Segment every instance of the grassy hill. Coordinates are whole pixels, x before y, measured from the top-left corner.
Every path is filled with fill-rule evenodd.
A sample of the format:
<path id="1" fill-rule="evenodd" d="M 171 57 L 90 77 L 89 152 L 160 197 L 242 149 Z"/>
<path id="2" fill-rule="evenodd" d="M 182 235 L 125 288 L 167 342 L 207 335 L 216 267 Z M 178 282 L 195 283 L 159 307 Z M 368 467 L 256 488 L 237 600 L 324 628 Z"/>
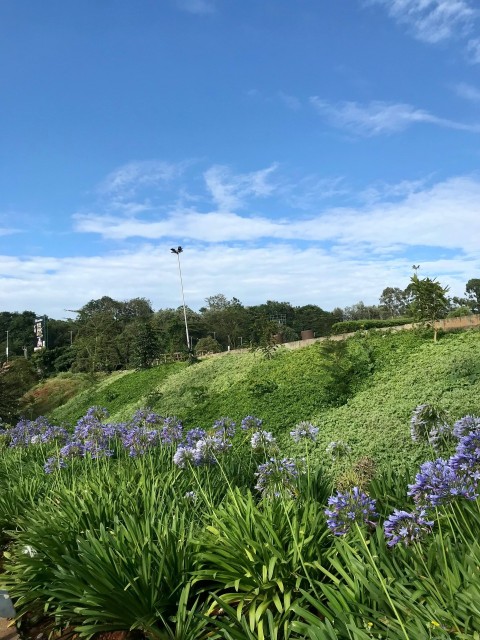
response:
<path id="1" fill-rule="evenodd" d="M 223 415 L 239 421 L 248 414 L 263 418 L 265 428 L 276 435 L 285 453 L 296 451 L 288 432 L 301 420 L 311 421 L 320 427 L 319 438 L 310 454 L 319 461 L 324 459 L 326 445 L 333 440 L 343 440 L 351 446 L 353 458 L 372 457 L 382 467 L 399 467 L 424 460 L 429 453 L 411 442 L 409 424 L 411 414 L 416 405 L 427 402 L 438 404 L 449 412 L 452 421 L 468 413 L 480 414 L 480 331 L 472 330 L 461 333 L 444 334 L 436 345 L 422 332 L 363 333 L 351 338 L 336 353 L 328 354 L 321 342 L 295 351 L 280 348 L 270 360 L 259 353 L 231 353 L 208 358 L 194 365 L 179 363 L 160 366 L 150 370 L 115 373 L 88 387 L 49 414 L 56 423 L 75 423 L 92 404 L 107 407 L 113 421 L 123 421 L 131 417 L 136 409 L 149 406 L 162 415 L 175 415 L 181 418 L 187 427 L 200 426 L 207 427 Z M 335 394 L 341 387 L 342 395 Z"/>

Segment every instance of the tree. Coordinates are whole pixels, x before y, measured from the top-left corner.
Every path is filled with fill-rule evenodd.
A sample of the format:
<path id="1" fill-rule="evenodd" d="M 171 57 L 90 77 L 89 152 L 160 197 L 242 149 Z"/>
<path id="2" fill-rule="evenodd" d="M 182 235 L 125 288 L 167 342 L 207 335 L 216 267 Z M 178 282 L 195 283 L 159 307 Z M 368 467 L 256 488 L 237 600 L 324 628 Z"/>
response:
<path id="1" fill-rule="evenodd" d="M 195 347 L 195 351 L 197 355 L 201 353 L 218 353 L 222 351 L 221 346 L 215 338 L 208 336 L 203 338 L 199 339 Z"/>
<path id="2" fill-rule="evenodd" d="M 466 287 L 465 293 L 470 303 L 473 313 L 480 313 L 480 279 L 476 278 L 475 279 L 471 279 L 467 282 Z"/>
<path id="3" fill-rule="evenodd" d="M 147 368 L 151 366 L 156 356 L 158 356 L 158 341 L 157 336 L 151 322 L 145 321 L 138 321 L 129 327 L 134 328 L 134 334 L 132 348 L 132 356 L 131 360 L 133 365 L 139 368 Z"/>
<path id="4" fill-rule="evenodd" d="M 415 321 L 428 322 L 432 326 L 434 333 L 434 340 L 436 343 L 437 337 L 437 329 L 435 324 L 438 319 L 444 317 L 449 308 L 450 304 L 446 295 L 448 291 L 449 287 L 442 287 L 441 284 L 434 279 L 427 278 L 419 279 L 416 272 L 411 278 L 408 288 L 412 298 L 411 308 Z"/>
<path id="5" fill-rule="evenodd" d="M 397 287 L 386 287 L 383 291 L 380 297 L 379 302 L 380 306 L 384 309 L 387 317 L 396 317 L 405 315 L 407 311 L 407 296 L 405 291 Z"/>

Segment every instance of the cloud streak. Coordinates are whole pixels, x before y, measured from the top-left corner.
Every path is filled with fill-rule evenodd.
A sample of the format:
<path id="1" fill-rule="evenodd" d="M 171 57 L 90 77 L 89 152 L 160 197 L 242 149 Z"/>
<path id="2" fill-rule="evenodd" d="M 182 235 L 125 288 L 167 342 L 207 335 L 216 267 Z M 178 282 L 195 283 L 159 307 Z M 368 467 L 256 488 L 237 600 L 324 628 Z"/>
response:
<path id="1" fill-rule="evenodd" d="M 469 0 L 370 0 L 365 4 L 374 5 L 383 5 L 391 17 L 400 24 L 405 25 L 417 39 L 427 43 L 434 44 L 456 37 L 461 36 L 470 31 L 478 14 Z"/>
<path id="2" fill-rule="evenodd" d="M 347 131 L 361 137 L 369 137 L 399 133 L 413 125 L 428 124 L 456 130 L 474 133 L 480 133 L 480 124 L 467 124 L 439 117 L 424 110 L 402 103 L 392 103 L 381 101 L 374 101 L 364 104 L 356 102 L 348 102 L 332 103 L 313 95 L 309 100 L 318 114 L 322 116 L 333 126 Z"/>

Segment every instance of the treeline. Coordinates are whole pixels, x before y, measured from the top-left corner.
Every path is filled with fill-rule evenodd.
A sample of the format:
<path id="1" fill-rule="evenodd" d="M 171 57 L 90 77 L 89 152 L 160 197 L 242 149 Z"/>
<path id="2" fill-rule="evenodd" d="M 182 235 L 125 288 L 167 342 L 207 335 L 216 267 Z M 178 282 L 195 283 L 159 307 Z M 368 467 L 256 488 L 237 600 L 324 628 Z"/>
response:
<path id="1" fill-rule="evenodd" d="M 65 371 L 93 373 L 136 367 L 148 367 L 164 354 L 218 352 L 237 348 L 268 345 L 276 334 L 280 334 L 283 342 L 299 340 L 302 331 L 311 330 L 317 338 L 339 332 L 338 323 L 357 320 L 377 321 L 372 324 L 391 324 L 391 319 L 410 318 L 436 319 L 448 315 L 458 315 L 480 312 L 480 279 L 468 280 L 464 298 L 447 298 L 447 289 L 429 278 L 419 279 L 416 272 L 406 289 L 388 287 L 383 290 L 378 305 L 366 305 L 362 302 L 343 308 L 327 311 L 316 305 L 293 306 L 288 302 L 268 301 L 261 305 L 245 306 L 236 298 L 228 299 L 223 293 L 206 298 L 205 305 L 198 312 L 185 308 L 190 343 L 187 347 L 184 308 L 153 310 L 150 302 L 142 297 L 120 302 L 107 296 L 89 302 L 77 311 L 75 319 L 67 320 L 45 318 L 44 337 L 46 348 L 34 352 L 35 338 L 33 330 L 36 314 L 30 311 L 20 313 L 0 312 L 0 343 L 2 347 L 2 363 L 6 360 L 6 339 L 8 331 L 9 360 L 25 357 L 33 363 L 37 373 L 43 377 Z"/>

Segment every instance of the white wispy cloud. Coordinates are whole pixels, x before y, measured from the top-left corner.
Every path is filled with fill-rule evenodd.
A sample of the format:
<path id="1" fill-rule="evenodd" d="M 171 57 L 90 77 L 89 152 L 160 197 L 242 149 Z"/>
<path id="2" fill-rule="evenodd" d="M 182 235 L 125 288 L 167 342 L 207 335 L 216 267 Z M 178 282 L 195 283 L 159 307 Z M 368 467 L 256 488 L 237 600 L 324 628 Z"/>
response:
<path id="1" fill-rule="evenodd" d="M 356 135 L 368 137 L 377 135 L 398 133 L 415 124 L 429 124 L 457 130 L 475 133 L 480 133 L 480 124 L 467 124 L 440 117 L 408 104 L 400 103 L 392 103 L 381 101 L 374 101 L 364 104 L 356 102 L 348 102 L 332 103 L 313 95 L 309 100 L 317 112 L 328 120 L 333 126 L 350 132 Z"/>
<path id="2" fill-rule="evenodd" d="M 480 89 L 474 86 L 467 83 L 457 83 L 453 88 L 457 95 L 460 97 L 473 102 L 480 102 Z"/>
<path id="3" fill-rule="evenodd" d="M 232 174 L 228 167 L 216 165 L 208 169 L 204 174 L 205 184 L 213 199 L 220 209 L 224 211 L 230 211 L 243 206 L 243 202 L 246 197 L 264 197 L 269 195 L 275 190 L 275 185 L 268 181 L 269 176 L 276 170 L 278 165 L 274 164 L 265 169 L 245 174 Z"/>
<path id="4" fill-rule="evenodd" d="M 108 205 L 104 211 L 77 214 L 74 219 L 75 231 L 106 240 L 95 245 L 109 248 L 106 254 L 63 258 L 36 256 L 14 257 L 0 254 L 0 286 L 3 310 L 22 310 L 27 308 L 61 318 L 65 308 L 79 308 L 90 300 L 106 295 L 121 300 L 141 296 L 151 300 L 155 308 L 180 305 L 178 271 L 169 251 L 171 244 L 183 244 L 182 260 L 186 300 L 192 308 L 200 308 L 207 296 L 219 292 L 238 297 L 248 305 L 271 299 L 289 300 L 295 304 L 316 303 L 326 309 L 349 305 L 361 299 L 374 304 L 385 286 L 406 287 L 413 263 L 422 263 L 422 273 L 451 286 L 451 295 L 462 295 L 466 281 L 480 272 L 480 177 L 473 175 L 456 177 L 432 183 L 431 176 L 422 181 L 405 180 L 395 184 L 375 184 L 370 187 L 370 197 L 360 194 L 356 205 L 328 207 L 312 199 L 310 211 L 304 210 L 301 217 L 289 215 L 280 175 L 275 176 L 278 183 L 274 189 L 268 179 L 273 166 L 261 171 L 236 175 L 223 166 L 221 183 L 233 184 L 232 192 L 209 191 L 209 202 L 203 192 L 196 198 L 194 192 L 187 207 L 178 205 L 174 193 L 170 206 L 164 203 L 161 209 L 128 216 L 114 215 Z M 305 182 L 306 202 L 315 177 L 307 176 Z M 342 179 L 331 179 L 330 188 L 342 190 Z M 241 211 L 223 205 L 237 203 Z M 270 215 L 258 209 L 264 203 Z"/>
<path id="5" fill-rule="evenodd" d="M 467 46 L 467 56 L 469 61 L 473 64 L 480 64 L 480 38 L 469 39 Z"/>
<path id="6" fill-rule="evenodd" d="M 458 36 L 463 36 L 470 31 L 478 14 L 478 10 L 470 0 L 368 0 L 363 4 L 372 5 L 384 5 L 389 15 L 399 23 L 406 25 L 415 37 L 422 41 L 434 44 Z"/>
<path id="7" fill-rule="evenodd" d="M 169 182 L 183 172 L 185 165 L 181 163 L 177 164 L 154 160 L 149 161 L 131 162 L 126 164 L 112 171 L 102 182 L 97 189 L 100 194 L 120 198 L 125 198 L 133 196 L 138 190 L 147 187 L 158 187 L 162 184 Z"/>
<path id="8" fill-rule="evenodd" d="M 301 109 L 301 102 L 298 97 L 282 92 L 284 91 L 278 91 L 278 97 L 283 104 L 289 109 L 294 110 L 292 111 L 297 111 Z"/>
<path id="9" fill-rule="evenodd" d="M 394 244 L 396 249 L 421 245 L 473 251 L 477 248 L 480 235 L 480 181 L 471 177 L 457 177 L 420 189 L 420 183 L 400 183 L 396 189 L 391 184 L 382 201 L 372 202 L 366 206 L 328 208 L 317 214 L 299 218 L 281 217 L 271 218 L 260 215 L 241 215 L 220 206 L 218 210 L 205 213 L 193 209 L 173 210 L 156 221 L 149 221 L 132 218 L 127 219 L 90 213 L 76 215 L 76 230 L 85 233 L 94 233 L 113 240 L 125 240 L 130 238 L 169 239 L 177 237 L 187 242 L 216 243 L 280 241 L 329 243 L 333 245 L 346 245 L 360 254 L 374 250 L 384 251 Z"/>

